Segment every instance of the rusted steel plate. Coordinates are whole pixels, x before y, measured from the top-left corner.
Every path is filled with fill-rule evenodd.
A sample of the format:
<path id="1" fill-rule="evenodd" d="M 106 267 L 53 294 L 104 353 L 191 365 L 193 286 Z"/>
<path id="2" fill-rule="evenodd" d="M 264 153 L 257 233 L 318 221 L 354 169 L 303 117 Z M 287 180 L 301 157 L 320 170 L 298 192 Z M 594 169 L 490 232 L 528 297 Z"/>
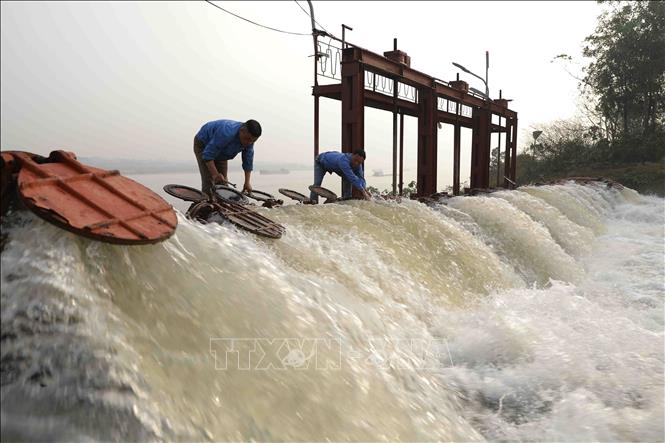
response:
<path id="1" fill-rule="evenodd" d="M 245 194 L 246 196 L 257 201 L 262 202 L 262 207 L 271 208 L 283 205 L 283 200 L 277 199 L 272 195 L 266 192 L 255 190 L 251 190 L 253 191 Z"/>
<path id="2" fill-rule="evenodd" d="M 232 187 L 225 185 L 215 185 L 214 189 L 216 197 L 223 199 L 245 204 L 249 203 L 249 199 L 239 191 Z"/>
<path id="3" fill-rule="evenodd" d="M 291 190 L 283 188 L 280 188 L 278 191 L 282 194 L 292 199 L 303 203 L 308 203 L 312 201 L 306 196 L 298 192 Z"/>
<path id="4" fill-rule="evenodd" d="M 314 193 L 321 197 L 328 199 L 326 200 L 332 202 L 337 200 L 338 198 L 336 194 L 332 191 L 324 187 L 311 185 L 310 187 L 309 185 L 309 190 Z"/>
<path id="5" fill-rule="evenodd" d="M 190 187 L 182 185 L 172 184 L 168 184 L 163 187 L 164 191 L 173 196 L 181 199 L 187 201 L 193 202 L 197 202 L 208 198 L 203 192 L 197 189 Z"/>
<path id="6" fill-rule="evenodd" d="M 80 235 L 105 242 L 120 244 L 145 244 L 159 242 L 171 236 L 177 227 L 177 217 L 172 207 L 159 196 L 139 183 L 120 175 L 118 171 L 109 171 L 84 165 L 76 160 L 73 155 L 62 151 L 53 151 L 46 162 L 38 162 L 26 153 L 14 153 L 22 166 L 17 181 L 19 194 L 25 205 L 39 216 L 60 227 Z"/>
<path id="7" fill-rule="evenodd" d="M 228 201 L 218 201 L 217 204 L 222 208 L 221 211 L 226 218 L 236 225 L 244 229 L 259 235 L 274 238 L 280 238 L 285 231 L 283 226 L 237 203 Z"/>
<path id="8" fill-rule="evenodd" d="M 240 204 L 228 200 L 219 199 L 215 202 L 203 201 L 193 204 L 188 211 L 187 216 L 205 223 L 217 221 L 227 220 L 241 228 L 258 235 L 273 238 L 280 238 L 285 231 L 284 227 Z"/>
<path id="9" fill-rule="evenodd" d="M 246 194 L 249 198 L 250 198 L 254 199 L 258 201 L 267 202 L 265 201 L 275 200 L 274 196 L 266 192 L 259 191 L 255 190 L 251 190 L 253 191 Z"/>

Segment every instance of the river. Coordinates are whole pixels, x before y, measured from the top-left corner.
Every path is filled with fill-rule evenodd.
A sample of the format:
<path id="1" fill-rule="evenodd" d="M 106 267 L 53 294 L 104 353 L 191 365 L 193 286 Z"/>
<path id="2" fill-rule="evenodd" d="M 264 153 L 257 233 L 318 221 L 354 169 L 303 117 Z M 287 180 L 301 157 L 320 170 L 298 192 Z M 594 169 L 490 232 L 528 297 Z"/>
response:
<path id="1" fill-rule="evenodd" d="M 161 244 L 142 246 L 114 246 L 77 237 L 26 213 L 11 214 L 2 228 L 10 236 L 2 255 L 2 440 L 89 441 L 663 441 L 665 203 L 662 198 L 643 196 L 631 190 L 570 183 L 499 192 L 486 196 L 451 198 L 446 205 L 429 206 L 416 202 L 353 201 L 319 206 L 292 205 L 259 211 L 287 227 L 280 240 L 262 239 L 227 225 L 200 225 L 180 216 L 176 235 Z M 307 181 L 294 175 L 255 176 L 255 188 L 272 192 L 283 186 L 305 192 Z M 198 186 L 196 175 L 135 177 L 158 191 L 166 182 Z"/>

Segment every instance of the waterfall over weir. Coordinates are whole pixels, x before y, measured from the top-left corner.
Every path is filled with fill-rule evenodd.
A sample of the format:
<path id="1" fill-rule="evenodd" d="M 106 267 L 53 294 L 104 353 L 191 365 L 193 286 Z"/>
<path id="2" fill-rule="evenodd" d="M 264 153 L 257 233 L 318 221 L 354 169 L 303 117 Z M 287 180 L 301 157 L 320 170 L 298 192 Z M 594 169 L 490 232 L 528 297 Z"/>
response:
<path id="1" fill-rule="evenodd" d="M 446 204 L 429 206 L 416 202 L 352 202 L 313 206 L 292 205 L 268 210 L 271 218 L 288 228 L 281 240 L 261 239 L 226 225 L 200 225 L 180 216 L 177 234 L 162 244 L 143 246 L 114 246 L 76 237 L 23 212 L 8 217 L 2 230 L 10 235 L 2 255 L 1 342 L 2 438 L 23 440 L 182 441 L 426 441 L 545 440 L 550 441 L 665 440 L 663 425 L 665 200 L 594 184 L 570 184 L 529 187 L 482 196 L 450 198 Z"/>

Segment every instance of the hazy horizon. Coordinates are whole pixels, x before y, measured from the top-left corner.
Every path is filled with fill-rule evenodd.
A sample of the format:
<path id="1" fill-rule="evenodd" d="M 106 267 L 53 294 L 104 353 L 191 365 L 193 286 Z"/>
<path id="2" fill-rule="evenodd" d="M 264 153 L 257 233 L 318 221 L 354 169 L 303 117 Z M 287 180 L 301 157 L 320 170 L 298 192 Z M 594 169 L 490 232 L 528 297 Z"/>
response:
<path id="1" fill-rule="evenodd" d="M 309 164 L 313 152 L 312 37 L 287 35 L 263 29 L 220 11 L 206 2 L 2 2 L 1 145 L 3 150 L 22 149 L 45 155 L 53 149 L 68 149 L 83 157 L 150 159 L 190 162 L 195 169 L 191 140 L 204 122 L 222 118 L 259 120 L 265 132 L 256 145 L 255 161 Z M 594 30 L 601 7 L 593 2 L 382 2 L 314 2 L 316 20 L 330 32 L 339 35 L 342 21 L 354 29 L 347 32 L 347 40 L 378 53 L 392 49 L 392 38 L 411 56 L 413 68 L 443 79 L 453 80 L 458 71 L 450 63 L 457 62 L 480 74 L 484 74 L 484 52 L 490 52 L 489 82 L 491 97 L 498 97 L 499 88 L 519 117 L 518 149 L 530 141 L 530 132 L 541 123 L 572 117 L 576 112 L 577 82 L 551 59 L 564 52 L 580 60 L 582 40 Z M 295 2 L 220 2 L 226 9 L 257 22 L 288 31 L 310 33 L 310 20 Z M 368 154 L 367 168 L 390 170 L 392 153 L 392 114 L 366 107 L 365 148 Z M 321 99 L 321 150 L 340 150 L 340 102 Z M 443 182 L 449 181 L 452 162 L 452 130 L 445 124 L 439 136 L 439 166 Z M 405 118 L 405 167 L 416 166 L 416 118 Z M 470 131 L 463 131 L 462 165 L 468 164 Z M 461 78 L 480 90 L 484 88 L 481 82 L 461 72 Z"/>

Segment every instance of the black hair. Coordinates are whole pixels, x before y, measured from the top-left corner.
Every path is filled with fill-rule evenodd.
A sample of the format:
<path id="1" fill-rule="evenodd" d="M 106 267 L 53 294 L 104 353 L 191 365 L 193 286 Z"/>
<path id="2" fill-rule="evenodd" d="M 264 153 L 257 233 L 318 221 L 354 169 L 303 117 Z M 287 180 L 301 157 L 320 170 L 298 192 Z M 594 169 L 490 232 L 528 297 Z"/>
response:
<path id="1" fill-rule="evenodd" d="M 366 154 L 364 150 L 362 149 L 358 149 L 353 152 L 354 155 L 358 155 L 362 157 L 364 159 L 366 159 Z"/>
<path id="2" fill-rule="evenodd" d="M 258 121 L 251 119 L 245 122 L 243 126 L 247 129 L 247 130 L 253 137 L 257 138 L 261 136 L 262 130 L 261 126 Z"/>

